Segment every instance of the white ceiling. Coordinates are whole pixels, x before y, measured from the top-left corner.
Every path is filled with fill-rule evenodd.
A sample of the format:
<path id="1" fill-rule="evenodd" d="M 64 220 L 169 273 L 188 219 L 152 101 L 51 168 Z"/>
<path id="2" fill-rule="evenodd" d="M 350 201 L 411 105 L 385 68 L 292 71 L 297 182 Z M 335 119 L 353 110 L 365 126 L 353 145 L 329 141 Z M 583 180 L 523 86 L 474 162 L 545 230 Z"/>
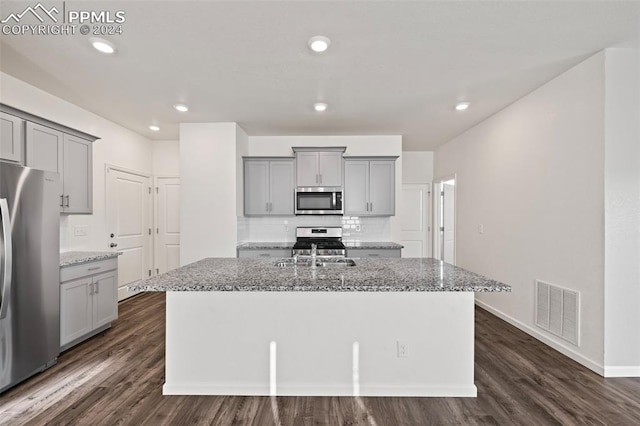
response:
<path id="1" fill-rule="evenodd" d="M 237 121 L 249 135 L 402 134 L 404 150 L 432 150 L 599 50 L 612 46 L 630 46 L 638 41 L 640 2 L 435 1 L 339 1 L 255 2 L 171 1 L 84 2 L 66 1 L 66 9 L 126 11 L 123 34 L 109 37 L 119 51 L 110 57 L 91 49 L 86 36 L 2 36 L 0 47 L 0 70 L 153 139 L 178 139 L 178 122 Z M 327 53 L 317 54 L 307 49 L 307 39 L 321 33 L 333 41 Z M 1 2 L 0 16 L 23 9 L 28 2 Z M 463 113 L 453 111 L 453 104 L 459 100 L 471 101 L 471 108 Z M 311 105 L 318 100 L 329 104 L 329 110 L 322 114 L 315 113 Z M 171 107 L 180 101 L 190 105 L 191 111 L 181 115 Z M 162 128 L 157 134 L 147 128 L 153 122 Z"/>

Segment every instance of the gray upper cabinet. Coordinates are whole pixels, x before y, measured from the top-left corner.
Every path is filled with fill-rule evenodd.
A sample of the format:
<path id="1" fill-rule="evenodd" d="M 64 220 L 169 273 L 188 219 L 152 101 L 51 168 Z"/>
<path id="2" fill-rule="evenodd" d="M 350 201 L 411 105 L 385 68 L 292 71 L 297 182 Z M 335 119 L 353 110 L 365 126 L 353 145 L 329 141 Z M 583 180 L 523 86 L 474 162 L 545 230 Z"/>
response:
<path id="1" fill-rule="evenodd" d="M 320 186 L 335 187 L 339 187 L 343 186 L 342 171 L 342 167 L 343 157 L 342 152 L 319 152 L 319 176 Z"/>
<path id="2" fill-rule="evenodd" d="M 244 216 L 289 215 L 294 215 L 294 159 L 258 158 L 244 158 Z"/>
<path id="3" fill-rule="evenodd" d="M 369 186 L 370 182 L 369 175 L 369 161 L 363 160 L 351 160 L 345 159 L 345 174 L 344 199 L 344 209 L 345 215 L 351 215 L 358 216 L 369 215 L 368 202 L 369 204 Z"/>
<path id="4" fill-rule="evenodd" d="M 342 177 L 344 147 L 332 147 L 328 148 L 308 147 L 293 147 L 296 157 L 296 186 L 301 187 L 343 187 L 343 175 Z"/>
<path id="5" fill-rule="evenodd" d="M 23 164 L 23 134 L 25 121 L 20 118 L 4 112 L 0 112 L 0 159 L 6 160 L 18 163 Z"/>
<path id="6" fill-rule="evenodd" d="M 395 214 L 395 157 L 382 157 L 360 158 L 352 157 L 345 159 L 345 185 L 344 189 L 345 215 L 362 216 L 391 216 Z"/>
<path id="7" fill-rule="evenodd" d="M 319 157 L 317 152 L 301 152 L 296 154 L 296 163 L 297 167 L 296 176 L 296 185 L 299 187 L 312 187 L 319 186 L 319 169 L 318 165 L 319 161 Z"/>
<path id="8" fill-rule="evenodd" d="M 92 201 L 92 142 L 70 135 L 64 134 L 64 147 L 63 151 L 64 157 L 63 192 L 63 213 L 91 213 L 93 204 Z"/>
<path id="9" fill-rule="evenodd" d="M 45 126 L 30 122 L 26 122 L 26 157 L 25 166 L 37 169 L 60 173 L 62 182 L 62 165 L 64 160 L 63 153 L 63 133 Z"/>
<path id="10" fill-rule="evenodd" d="M 261 161 L 250 160 L 244 159 L 244 216 L 265 215 L 269 214 L 268 204 L 269 200 L 269 161 L 265 160 Z"/>
<path id="11" fill-rule="evenodd" d="M 270 214 L 275 215 L 294 215 L 294 162 L 292 158 L 285 160 L 274 160 L 270 161 L 270 177 L 269 181 L 270 185 L 269 191 L 270 195 Z"/>
<path id="12" fill-rule="evenodd" d="M 26 122 L 26 166 L 59 173 L 61 182 L 60 195 L 60 212 L 70 214 L 90 214 L 92 210 L 92 141 L 82 139 L 36 123 Z"/>
<path id="13" fill-rule="evenodd" d="M 370 188 L 369 192 L 370 196 L 370 214 L 380 216 L 390 216 L 395 215 L 395 160 L 376 160 L 370 162 Z"/>
<path id="14" fill-rule="evenodd" d="M 0 103 L 0 119 L 2 140 L 0 146 L 0 158 L 18 162 L 32 168 L 60 173 L 60 212 L 68 214 L 91 214 L 93 205 L 92 201 L 93 185 L 93 164 L 92 147 L 96 137 Z"/>

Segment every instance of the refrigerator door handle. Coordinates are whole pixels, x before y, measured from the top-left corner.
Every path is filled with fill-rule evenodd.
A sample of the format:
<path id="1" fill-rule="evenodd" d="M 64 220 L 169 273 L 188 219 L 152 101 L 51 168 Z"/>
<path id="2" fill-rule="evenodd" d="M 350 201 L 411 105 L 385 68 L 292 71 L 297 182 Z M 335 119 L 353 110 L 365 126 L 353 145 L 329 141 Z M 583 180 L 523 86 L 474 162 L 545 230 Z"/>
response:
<path id="1" fill-rule="evenodd" d="M 12 282 L 12 254 L 11 227 L 7 199 L 0 199 L 0 216 L 2 223 L 2 236 L 4 256 L 4 263 L 2 267 L 3 274 L 2 279 L 2 290 L 0 302 L 0 319 L 4 319 L 6 316 L 8 308 L 10 302 Z"/>

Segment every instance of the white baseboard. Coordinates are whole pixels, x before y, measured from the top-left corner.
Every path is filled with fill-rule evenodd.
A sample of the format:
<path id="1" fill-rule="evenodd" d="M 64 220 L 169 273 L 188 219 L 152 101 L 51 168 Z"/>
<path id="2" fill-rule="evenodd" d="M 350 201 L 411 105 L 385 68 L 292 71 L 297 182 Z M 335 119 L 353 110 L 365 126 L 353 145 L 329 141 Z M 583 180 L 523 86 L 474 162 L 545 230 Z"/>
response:
<path id="1" fill-rule="evenodd" d="M 231 385 L 233 384 L 225 385 L 191 384 L 183 384 L 173 385 L 166 382 L 163 386 L 163 395 L 231 395 L 254 396 L 270 396 L 270 389 L 268 385 Z"/>
<path id="2" fill-rule="evenodd" d="M 584 366 L 593 371 L 601 376 L 606 377 L 605 373 L 605 369 L 603 366 L 568 347 L 551 339 L 537 330 L 494 308 L 482 301 L 475 299 L 476 306 L 477 305 L 498 317 L 542 342 L 559 352 Z"/>
<path id="3" fill-rule="evenodd" d="M 363 397 L 477 397 L 477 389 L 475 385 L 447 386 L 393 386 L 385 385 L 375 386 L 362 386 L 358 396 Z M 268 386 L 260 385 L 209 385 L 203 384 L 195 385 L 173 385 L 165 383 L 163 387 L 163 395 L 230 395 L 253 396 L 270 396 L 270 390 Z M 353 387 L 338 384 L 334 386 L 305 384 L 284 384 L 277 387 L 276 396 L 354 396 Z"/>
<path id="4" fill-rule="evenodd" d="M 640 377 L 640 366 L 604 366 L 604 378 L 625 377 Z"/>

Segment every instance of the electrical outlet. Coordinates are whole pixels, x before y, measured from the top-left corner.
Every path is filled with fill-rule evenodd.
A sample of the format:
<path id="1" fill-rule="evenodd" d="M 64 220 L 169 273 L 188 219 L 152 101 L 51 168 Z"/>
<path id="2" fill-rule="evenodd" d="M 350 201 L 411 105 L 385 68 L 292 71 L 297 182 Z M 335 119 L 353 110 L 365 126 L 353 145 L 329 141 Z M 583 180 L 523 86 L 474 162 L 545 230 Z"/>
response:
<path id="1" fill-rule="evenodd" d="M 397 357 L 400 358 L 407 358 L 409 355 L 408 347 L 408 343 L 399 341 L 397 341 Z"/>
<path id="2" fill-rule="evenodd" d="M 74 236 L 87 236 L 88 230 L 88 226 L 84 225 L 85 226 L 75 226 L 74 229 Z"/>

